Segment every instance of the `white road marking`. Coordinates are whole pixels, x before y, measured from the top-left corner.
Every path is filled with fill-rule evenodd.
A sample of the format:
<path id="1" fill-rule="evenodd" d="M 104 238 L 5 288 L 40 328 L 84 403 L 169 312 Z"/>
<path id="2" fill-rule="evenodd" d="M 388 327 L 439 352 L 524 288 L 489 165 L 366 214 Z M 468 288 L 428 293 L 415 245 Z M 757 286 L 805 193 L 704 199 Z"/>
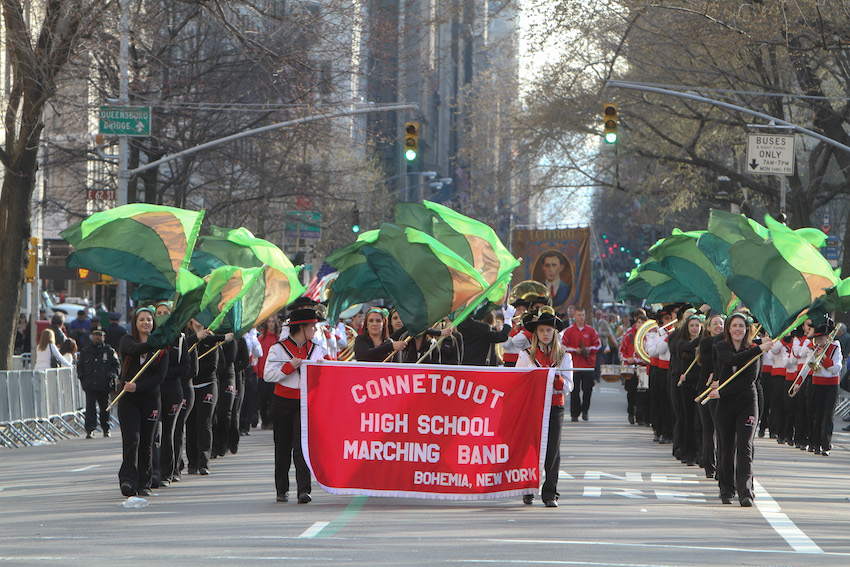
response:
<path id="1" fill-rule="evenodd" d="M 797 552 L 815 554 L 823 554 L 823 550 L 807 536 L 783 513 L 778 505 L 757 480 L 754 480 L 755 504 L 762 515 L 780 536 Z"/>
<path id="2" fill-rule="evenodd" d="M 95 465 L 91 465 L 84 467 L 80 468 L 71 470 L 70 472 L 82 472 L 90 470 L 100 466 L 102 466 L 98 464 L 93 464 Z"/>
<path id="3" fill-rule="evenodd" d="M 323 529 L 330 523 L 326 521 L 324 522 L 316 522 L 310 527 L 297 537 L 301 538 L 313 538 Z"/>
<path id="4" fill-rule="evenodd" d="M 538 545 L 546 544 L 559 545 L 578 545 L 647 548 L 716 551 L 729 551 L 738 553 L 779 554 L 821 554 L 825 556 L 837 556 L 850 557 L 850 553 L 840 552 L 806 551 L 746 548 L 698 546 L 684 545 L 654 544 L 629 543 L 606 541 L 553 540 L 490 538 L 486 539 L 466 540 L 477 542 L 487 541 L 497 543 L 527 544 Z"/>
<path id="5" fill-rule="evenodd" d="M 532 564 L 555 565 L 586 565 L 612 567 L 660 567 L 659 565 L 651 564 L 615 563 L 605 563 L 582 561 L 567 561 L 545 560 L 506 560 L 500 559 L 496 560 L 492 559 L 471 559 L 467 560 L 456 560 L 460 563 L 516 564 Z"/>

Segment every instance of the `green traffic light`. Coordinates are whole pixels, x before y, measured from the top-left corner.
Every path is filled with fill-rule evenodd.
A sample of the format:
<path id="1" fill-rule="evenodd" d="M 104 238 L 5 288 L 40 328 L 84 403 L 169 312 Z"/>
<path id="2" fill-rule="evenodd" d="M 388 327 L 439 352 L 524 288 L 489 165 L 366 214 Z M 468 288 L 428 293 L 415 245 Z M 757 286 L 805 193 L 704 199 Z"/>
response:
<path id="1" fill-rule="evenodd" d="M 408 161 L 415 161 L 417 157 L 417 153 L 415 150 L 411 149 L 407 149 L 404 154 L 405 160 Z"/>
<path id="2" fill-rule="evenodd" d="M 613 144 L 617 142 L 618 137 L 616 132 L 609 132 L 605 134 L 605 142 L 609 144 Z"/>

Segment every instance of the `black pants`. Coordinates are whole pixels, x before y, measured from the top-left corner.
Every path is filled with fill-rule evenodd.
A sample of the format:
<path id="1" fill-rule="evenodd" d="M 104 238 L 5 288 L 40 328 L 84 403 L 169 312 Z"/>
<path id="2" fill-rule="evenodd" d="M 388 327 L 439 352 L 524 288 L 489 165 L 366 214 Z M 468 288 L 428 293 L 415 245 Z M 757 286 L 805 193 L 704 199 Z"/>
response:
<path id="1" fill-rule="evenodd" d="M 831 441 L 833 433 L 833 414 L 837 400 L 838 392 L 838 385 L 817 385 L 813 384 L 811 387 L 811 406 L 812 422 L 810 430 L 811 434 L 811 442 L 816 448 L 820 448 L 824 450 L 831 450 L 832 446 Z"/>
<path id="2" fill-rule="evenodd" d="M 217 380 L 199 388 L 195 388 L 195 402 L 186 423 L 186 452 L 189 469 L 208 468 L 212 449 L 212 418 L 217 403 L 218 389 Z"/>
<path id="3" fill-rule="evenodd" d="M 628 377 L 624 376 L 624 388 L 626 392 L 627 410 L 627 414 L 630 419 L 636 419 L 637 407 L 637 384 L 638 380 L 636 374 L 633 374 Z"/>
<path id="4" fill-rule="evenodd" d="M 576 418 L 581 414 L 589 411 L 593 386 L 594 386 L 594 370 L 588 370 L 574 371 L 573 377 L 574 383 L 574 387 L 570 395 L 570 403 L 571 417 Z"/>
<path id="5" fill-rule="evenodd" d="M 109 431 L 110 425 L 110 415 L 107 409 L 109 402 L 109 392 L 105 392 L 85 390 L 86 401 L 85 422 L 85 430 L 90 433 L 96 430 L 98 421 L 97 407 L 100 408 L 99 420 L 101 428 L 105 432 Z"/>
<path id="6" fill-rule="evenodd" d="M 783 375 L 771 375 L 769 380 L 771 385 L 766 392 L 766 396 L 770 397 L 770 410 L 768 418 L 768 426 L 772 435 L 784 440 L 785 436 L 785 417 L 786 411 L 785 402 L 786 390 L 787 386 Z"/>
<path id="7" fill-rule="evenodd" d="M 670 406 L 670 397 L 667 391 L 667 369 L 651 366 L 649 372 L 649 392 L 651 408 L 651 421 L 654 432 L 656 436 L 663 436 L 668 438 L 668 440 L 672 440 L 672 410 Z"/>
<path id="8" fill-rule="evenodd" d="M 812 386 L 810 378 L 807 378 L 795 396 L 796 400 L 794 404 L 794 441 L 796 445 L 807 446 L 810 442 L 810 431 L 811 421 L 809 408 L 811 404 L 811 392 Z"/>
<path id="9" fill-rule="evenodd" d="M 233 404 L 233 408 L 230 422 L 227 434 L 227 446 L 230 451 L 235 454 L 238 448 L 240 433 L 241 413 L 243 406 L 245 394 L 245 372 L 239 371 L 236 375 L 236 395 Z"/>
<path id="10" fill-rule="evenodd" d="M 732 497 L 736 489 L 740 500 L 754 497 L 753 486 L 753 447 L 758 417 L 758 412 L 756 392 L 754 390 L 734 398 L 722 398 L 717 402 L 716 415 L 716 425 L 720 443 L 718 457 L 718 480 L 721 497 Z"/>
<path id="11" fill-rule="evenodd" d="M 551 406 L 547 440 L 547 448 L 544 461 L 544 481 L 541 491 L 541 497 L 544 501 L 551 499 L 557 500 L 559 496 L 557 489 L 557 484 L 559 476 L 560 464 L 560 450 L 561 434 L 565 410 L 563 406 Z"/>
<path id="12" fill-rule="evenodd" d="M 672 452 L 677 458 L 681 456 L 681 443 L 684 425 L 681 418 L 682 410 L 682 402 L 680 390 L 678 383 L 679 375 L 672 375 L 675 373 L 667 371 L 667 388 L 669 396 L 671 414 Z"/>
<path id="13" fill-rule="evenodd" d="M 680 404 L 680 440 L 681 460 L 686 462 L 695 460 L 697 453 L 698 444 L 697 439 L 697 426 L 696 422 L 699 418 L 698 413 L 694 399 L 698 394 L 695 383 L 682 382 L 682 385 L 677 387 Z"/>
<path id="14" fill-rule="evenodd" d="M 152 472 L 152 452 L 155 429 L 159 419 L 160 403 L 159 393 L 144 394 L 126 392 L 118 402 L 118 414 L 122 435 L 123 459 L 118 475 L 120 484 L 127 483 L 131 484 L 136 491 L 145 488 L 150 488 Z"/>
<path id="15" fill-rule="evenodd" d="M 713 407 L 715 403 L 712 399 L 705 405 L 695 402 L 702 428 L 702 465 L 706 473 L 713 475 L 716 471 L 715 423 L 714 425 Z"/>
<path id="16" fill-rule="evenodd" d="M 258 379 L 252 367 L 248 367 L 244 372 L 245 385 L 238 395 L 243 398 L 240 413 L 239 427 L 241 433 L 247 433 L 251 428 L 252 424 L 257 421 L 257 414 L 258 408 L 257 404 L 258 384 Z"/>
<path id="17" fill-rule="evenodd" d="M 257 404 L 259 419 L 262 423 L 263 429 L 268 429 L 272 425 L 273 419 L 271 406 L 271 402 L 274 397 L 274 383 L 268 382 L 258 378 Z M 252 425 L 258 424 L 257 418 L 253 420 Z"/>
<path id="18" fill-rule="evenodd" d="M 289 399 L 274 395 L 271 404 L 274 421 L 273 428 L 273 435 L 275 447 L 275 485 L 278 496 L 289 492 L 289 474 L 291 462 L 295 464 L 296 481 L 298 494 L 311 493 L 311 475 L 303 455 L 301 441 L 300 399 Z"/>
<path id="19" fill-rule="evenodd" d="M 175 460 L 173 469 L 171 474 L 171 478 L 180 476 L 180 472 L 183 467 L 183 462 L 182 458 L 185 435 L 185 425 L 189 415 L 192 410 L 194 405 L 195 395 L 194 389 L 190 380 L 183 380 L 181 384 L 183 393 L 183 397 L 181 407 L 176 422 L 174 438 L 174 450 Z"/>
<path id="20" fill-rule="evenodd" d="M 170 479 L 173 473 L 175 460 L 175 445 L 174 441 L 177 419 L 182 405 L 183 395 L 181 379 L 169 379 L 162 383 L 160 392 L 161 406 L 161 414 L 160 423 L 157 429 L 158 444 L 155 440 L 153 476 L 155 480 Z"/>
<path id="21" fill-rule="evenodd" d="M 792 397 L 787 393 L 793 381 L 786 379 L 783 386 L 783 406 L 784 410 L 783 429 L 784 434 L 783 436 L 788 442 L 793 443 L 795 434 L 795 420 L 796 404 L 798 400 L 797 396 Z"/>
<path id="22" fill-rule="evenodd" d="M 772 376 L 766 372 L 762 372 L 759 379 L 763 395 L 759 397 L 759 432 L 762 437 L 769 427 L 770 419 L 770 413 L 772 409 L 772 389 L 773 383 Z M 771 433 L 775 432 L 771 428 Z"/>
<path id="23" fill-rule="evenodd" d="M 228 436 L 233 414 L 233 408 L 237 393 L 235 375 L 227 375 L 225 380 L 223 375 L 219 375 L 219 384 L 215 415 L 213 422 L 213 441 L 212 456 L 223 456 L 227 453 Z"/>

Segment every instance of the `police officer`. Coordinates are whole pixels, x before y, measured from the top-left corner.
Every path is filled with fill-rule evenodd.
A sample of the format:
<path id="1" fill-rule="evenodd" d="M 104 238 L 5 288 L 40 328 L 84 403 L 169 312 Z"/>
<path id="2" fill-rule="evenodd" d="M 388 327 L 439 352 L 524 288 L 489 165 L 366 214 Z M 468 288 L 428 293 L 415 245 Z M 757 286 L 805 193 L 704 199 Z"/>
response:
<path id="1" fill-rule="evenodd" d="M 101 330 L 96 330 L 91 333 L 91 341 L 81 351 L 77 365 L 78 377 L 86 396 L 85 428 L 87 433 L 86 438 L 92 438 L 97 425 L 97 417 L 96 406 L 100 407 L 100 424 L 104 437 L 109 437 L 110 417 L 107 407 L 109 402 L 109 394 L 114 388 L 120 369 L 120 363 L 114 349 L 104 342 L 105 332 Z"/>

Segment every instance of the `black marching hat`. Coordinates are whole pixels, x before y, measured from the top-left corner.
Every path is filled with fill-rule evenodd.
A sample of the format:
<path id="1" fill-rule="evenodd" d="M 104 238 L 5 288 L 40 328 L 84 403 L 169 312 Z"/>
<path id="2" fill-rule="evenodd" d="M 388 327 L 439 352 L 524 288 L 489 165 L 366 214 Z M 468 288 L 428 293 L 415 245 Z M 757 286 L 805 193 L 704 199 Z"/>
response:
<path id="1" fill-rule="evenodd" d="M 545 325 L 553 327 L 558 331 L 564 330 L 564 323 L 557 315 L 546 312 L 544 312 L 535 320 L 524 324 L 526 329 L 531 332 L 535 332 L 537 327 L 540 325 Z"/>
<path id="2" fill-rule="evenodd" d="M 307 308 L 302 308 L 300 309 L 295 309 L 290 313 L 288 323 L 290 325 L 316 323 L 325 321 L 325 318 L 319 316 L 315 310 Z"/>
<path id="3" fill-rule="evenodd" d="M 836 325 L 832 320 L 828 319 L 816 327 L 815 328 L 813 333 L 813 337 L 826 336 L 832 333 L 835 329 Z"/>

